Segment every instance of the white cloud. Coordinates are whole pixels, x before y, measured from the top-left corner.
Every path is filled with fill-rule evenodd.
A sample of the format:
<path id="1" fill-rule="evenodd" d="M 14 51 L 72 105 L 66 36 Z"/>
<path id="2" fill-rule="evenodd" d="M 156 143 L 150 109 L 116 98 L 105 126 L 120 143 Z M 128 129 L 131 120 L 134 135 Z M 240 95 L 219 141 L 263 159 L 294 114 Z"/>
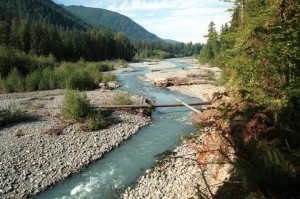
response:
<path id="1" fill-rule="evenodd" d="M 163 38 L 173 39 L 179 41 L 187 42 L 191 41 L 196 42 L 205 42 L 203 35 L 207 34 L 207 28 L 210 21 L 214 21 L 218 30 L 222 24 L 223 24 L 230 19 L 230 14 L 225 12 L 232 5 L 218 0 L 142 0 L 68 0 L 55 0 L 55 2 L 62 3 L 69 5 L 82 5 L 90 7 L 98 7 L 118 12 L 129 17 L 149 31 Z"/>
<path id="2" fill-rule="evenodd" d="M 180 41 L 187 42 L 191 41 L 196 42 L 205 42 L 203 35 L 207 34 L 207 28 L 210 21 L 215 21 L 218 30 L 222 24 L 223 24 L 230 19 L 230 15 L 225 12 L 230 5 L 227 3 L 221 2 L 217 0 L 190 0 L 186 1 L 178 0 L 127 0 L 120 3 L 109 4 L 108 9 L 116 11 L 128 16 L 148 30 L 163 38 L 169 38 Z"/>

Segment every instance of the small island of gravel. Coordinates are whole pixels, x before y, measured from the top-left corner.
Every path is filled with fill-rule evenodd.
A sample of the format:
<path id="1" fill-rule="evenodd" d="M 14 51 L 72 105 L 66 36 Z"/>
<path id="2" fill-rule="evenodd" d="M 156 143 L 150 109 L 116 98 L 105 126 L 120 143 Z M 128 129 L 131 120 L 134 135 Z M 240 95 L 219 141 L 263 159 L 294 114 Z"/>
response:
<path id="1" fill-rule="evenodd" d="M 13 125 L 0 129 L 0 198 L 27 198 L 35 195 L 50 186 L 65 179 L 73 173 L 78 172 L 91 163 L 97 160 L 134 134 L 142 127 L 150 123 L 150 118 L 137 115 L 121 111 L 116 111 L 110 116 L 115 122 L 105 129 L 88 132 L 81 129 L 80 124 L 67 122 L 61 117 L 61 106 L 65 90 L 52 90 L 26 93 L 4 94 L 0 94 L 0 103 L 2 109 L 13 103 L 21 109 L 26 111 L 29 115 L 36 115 L 34 120 Z M 107 90 L 95 90 L 86 92 L 88 98 L 94 106 L 101 104 L 110 104 L 115 96 L 115 92 Z M 55 135 L 56 131 L 60 131 L 59 135 Z"/>

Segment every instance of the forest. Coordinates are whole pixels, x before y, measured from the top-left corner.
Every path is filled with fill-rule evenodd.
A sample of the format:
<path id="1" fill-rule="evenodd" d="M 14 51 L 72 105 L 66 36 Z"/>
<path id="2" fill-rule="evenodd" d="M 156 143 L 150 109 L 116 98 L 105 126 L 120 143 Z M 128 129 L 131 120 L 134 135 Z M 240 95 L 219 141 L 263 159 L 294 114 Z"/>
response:
<path id="1" fill-rule="evenodd" d="M 230 23 L 223 25 L 220 31 L 216 30 L 214 21 L 209 24 L 206 44 L 198 57 L 200 62 L 220 67 L 223 71 L 221 83 L 225 85 L 231 93 L 236 103 L 235 105 L 223 105 L 223 122 L 228 124 L 232 138 L 232 143 L 235 148 L 237 157 L 236 165 L 237 171 L 233 177 L 240 183 L 228 186 L 222 194 L 228 198 L 299 198 L 300 176 L 300 73 L 300 1 L 296 0 L 236 0 L 231 1 L 234 5 L 231 10 L 232 16 Z"/>
<path id="2" fill-rule="evenodd" d="M 70 87 L 77 88 L 78 84 L 67 86 L 67 83 L 58 83 L 57 81 L 69 82 L 74 77 L 82 77 L 85 75 L 72 75 L 66 72 L 64 78 L 60 77 L 59 72 L 65 70 L 55 70 L 61 66 L 73 64 L 64 64 L 64 62 L 79 62 L 78 64 L 74 63 L 78 73 L 88 72 L 83 68 L 90 65 L 97 74 L 103 71 L 103 67 L 113 69 L 106 64 L 86 63 L 89 62 L 94 62 L 119 59 L 127 61 L 137 61 L 147 58 L 163 59 L 178 56 L 195 55 L 199 54 L 201 48 L 201 44 L 186 44 L 182 43 L 170 44 L 162 40 L 158 42 L 138 40 L 130 40 L 124 33 L 115 33 L 106 28 L 99 29 L 76 17 L 63 8 L 49 0 L 3 0 L 0 5 L 0 91 L 5 92 L 28 91 Z M 93 89 L 99 80 L 104 78 L 99 74 L 96 79 L 90 73 L 88 83 L 84 85 L 91 85 L 80 89 Z M 32 82 L 32 76 L 38 77 L 40 75 L 46 79 L 50 79 L 47 84 L 36 81 Z M 83 66 L 78 68 L 79 65 Z"/>

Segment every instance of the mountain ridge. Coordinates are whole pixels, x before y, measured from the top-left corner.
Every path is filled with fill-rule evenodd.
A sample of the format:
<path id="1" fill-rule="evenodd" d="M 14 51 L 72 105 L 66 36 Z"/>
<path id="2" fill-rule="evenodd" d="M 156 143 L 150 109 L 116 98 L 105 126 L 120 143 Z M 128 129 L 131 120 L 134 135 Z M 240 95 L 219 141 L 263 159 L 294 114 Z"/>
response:
<path id="1" fill-rule="evenodd" d="M 112 11 L 100 8 L 93 8 L 89 7 L 72 5 L 70 6 L 60 5 L 64 8 L 76 16 L 90 24 L 96 27 L 101 28 L 105 27 L 110 29 L 114 32 L 122 32 L 127 35 L 130 39 L 137 40 L 160 41 L 164 41 L 156 35 L 148 31 L 143 27 L 134 21 L 130 18 L 117 12 Z"/>
<path id="2" fill-rule="evenodd" d="M 55 26 L 60 27 L 72 29 L 74 28 L 83 30 L 91 27 L 89 24 L 54 2 L 50 0 L 28 0 L 24 1 L 16 0 L 1 0 L 0 9 L 0 19 L 3 20 L 9 21 L 14 18 L 24 18 L 36 21 L 42 21 Z"/>

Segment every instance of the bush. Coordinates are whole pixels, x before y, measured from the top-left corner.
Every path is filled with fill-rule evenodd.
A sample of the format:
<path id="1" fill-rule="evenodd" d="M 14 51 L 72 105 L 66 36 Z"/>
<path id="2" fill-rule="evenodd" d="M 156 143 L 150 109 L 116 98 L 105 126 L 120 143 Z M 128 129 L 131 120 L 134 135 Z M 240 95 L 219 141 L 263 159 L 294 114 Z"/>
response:
<path id="1" fill-rule="evenodd" d="M 34 91 L 39 89 L 39 84 L 41 79 L 44 79 L 42 78 L 41 77 L 41 73 L 40 71 L 36 71 L 26 76 L 25 80 L 26 90 L 29 91 Z"/>
<path id="2" fill-rule="evenodd" d="M 87 90 L 94 89 L 96 86 L 93 79 L 92 78 L 87 72 L 83 71 L 74 71 L 76 72 L 72 73 L 66 77 L 66 84 L 65 88 L 69 89 L 82 90 Z"/>
<path id="3" fill-rule="evenodd" d="M 18 123 L 32 119 L 33 118 L 24 113 L 18 108 L 17 108 L 15 104 L 11 104 L 7 106 L 9 107 L 3 108 L 5 109 L 0 110 L 0 128 L 4 127 L 10 124 L 13 124 Z"/>
<path id="4" fill-rule="evenodd" d="M 3 90 L 6 92 L 19 92 L 24 91 L 24 79 L 20 72 L 19 73 L 18 69 L 14 68 L 9 74 L 7 77 L 2 83 Z"/>
<path id="5" fill-rule="evenodd" d="M 131 95 L 129 94 L 122 93 L 118 93 L 114 98 L 114 104 L 119 105 L 131 105 L 133 103 L 131 99 Z"/>
<path id="6" fill-rule="evenodd" d="M 104 71 L 113 70 L 113 63 L 107 62 L 87 62 L 81 61 L 74 63 L 63 62 L 56 68 L 53 67 L 54 65 L 53 61 L 50 55 L 48 58 L 44 57 L 35 57 L 36 61 L 38 65 L 36 69 L 32 69 L 31 72 L 24 73 L 17 68 L 12 69 L 9 74 L 0 78 L 0 87 L 1 91 L 8 92 L 33 91 L 37 90 L 58 89 L 86 90 L 96 89 L 100 82 L 105 82 L 114 81 L 117 79 L 115 75 L 111 73 L 101 73 Z"/>
<path id="7" fill-rule="evenodd" d="M 86 94 L 82 94 L 77 91 L 68 91 L 65 95 L 64 97 L 62 109 L 62 112 L 65 117 L 69 119 L 78 119 L 86 117 L 91 111 L 91 108 L 89 100 L 87 98 Z"/>
<path id="8" fill-rule="evenodd" d="M 103 115 L 98 111 L 95 111 L 91 112 L 88 116 L 87 125 L 88 129 L 92 131 L 101 129 L 106 127 L 107 125 L 107 123 Z"/>
<path id="9" fill-rule="evenodd" d="M 116 81 L 117 79 L 117 78 L 114 74 L 110 73 L 105 73 L 102 77 L 101 82 L 105 82 Z"/>

